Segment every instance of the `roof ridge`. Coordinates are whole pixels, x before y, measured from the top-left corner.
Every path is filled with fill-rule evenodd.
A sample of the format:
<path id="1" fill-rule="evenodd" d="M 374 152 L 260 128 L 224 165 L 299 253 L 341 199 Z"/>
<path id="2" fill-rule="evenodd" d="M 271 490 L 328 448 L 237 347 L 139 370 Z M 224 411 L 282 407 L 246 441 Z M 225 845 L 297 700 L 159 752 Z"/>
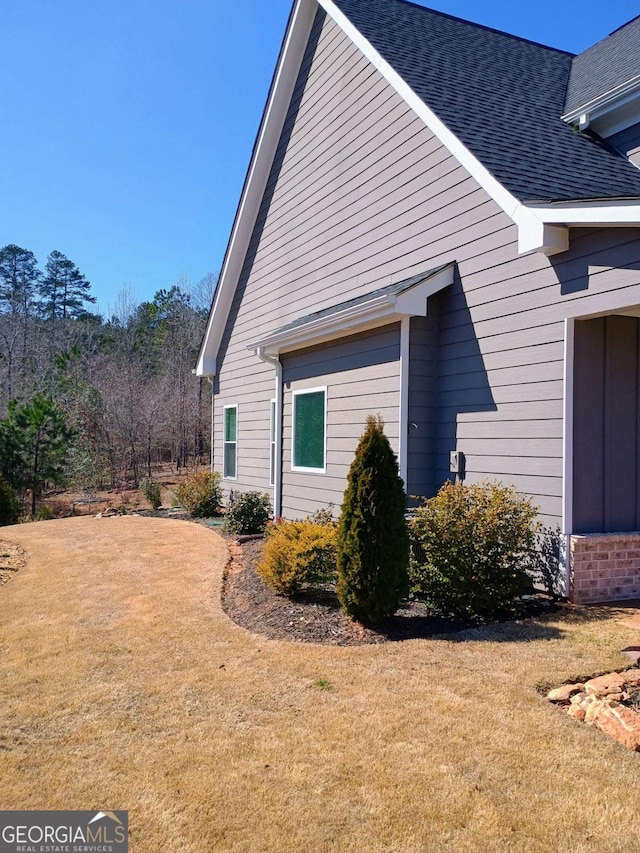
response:
<path id="1" fill-rule="evenodd" d="M 626 27 L 640 18 L 640 14 L 632 18 L 615 29 L 608 34 L 610 35 L 604 38 L 607 38 L 613 35 Z"/>
<path id="2" fill-rule="evenodd" d="M 508 38 L 571 57 L 576 57 L 575 53 L 548 45 L 492 27 L 485 25 L 423 5 L 413 0 L 395 0 L 395 2 L 421 9 L 444 18 L 472 26 L 485 31 L 508 37 Z"/>

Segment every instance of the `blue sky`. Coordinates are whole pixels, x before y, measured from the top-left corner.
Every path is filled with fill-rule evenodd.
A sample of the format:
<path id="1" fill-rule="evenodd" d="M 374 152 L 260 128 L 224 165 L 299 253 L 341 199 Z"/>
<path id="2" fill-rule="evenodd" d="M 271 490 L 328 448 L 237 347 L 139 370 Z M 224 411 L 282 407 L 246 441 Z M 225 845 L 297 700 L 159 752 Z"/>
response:
<path id="1" fill-rule="evenodd" d="M 14 242 L 34 252 L 42 267 L 50 250 L 59 249 L 75 262 L 92 283 L 102 312 L 115 303 L 116 292 L 128 285 L 138 300 L 150 299 L 158 288 L 171 286 L 181 274 L 194 282 L 220 266 L 290 8 L 290 0 L 244 0 L 230 4 L 221 0 L 5 0 L 0 31 L 0 245 Z M 535 0 L 494 0 L 487 4 L 469 0 L 434 0 L 423 5 L 573 52 L 581 51 L 639 13 L 636 0 Z"/>

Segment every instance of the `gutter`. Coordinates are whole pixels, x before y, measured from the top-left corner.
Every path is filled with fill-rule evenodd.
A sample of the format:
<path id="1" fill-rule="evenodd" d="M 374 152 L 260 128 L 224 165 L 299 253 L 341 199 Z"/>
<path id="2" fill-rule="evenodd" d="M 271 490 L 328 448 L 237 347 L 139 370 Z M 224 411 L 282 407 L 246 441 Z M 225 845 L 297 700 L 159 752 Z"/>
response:
<path id="1" fill-rule="evenodd" d="M 273 498 L 274 517 L 279 518 L 282 513 L 282 418 L 283 396 L 282 365 L 277 356 L 271 356 L 266 354 L 263 346 L 258 346 L 255 350 L 255 354 L 260 360 L 273 366 L 276 372 L 275 383 L 275 452 Z"/>

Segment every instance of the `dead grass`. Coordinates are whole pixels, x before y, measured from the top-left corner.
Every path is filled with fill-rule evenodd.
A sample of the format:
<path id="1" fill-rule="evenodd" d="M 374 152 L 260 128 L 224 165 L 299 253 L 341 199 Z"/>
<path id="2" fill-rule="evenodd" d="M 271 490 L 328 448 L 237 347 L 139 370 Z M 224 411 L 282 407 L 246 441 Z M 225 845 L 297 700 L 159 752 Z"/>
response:
<path id="1" fill-rule="evenodd" d="M 332 647 L 264 640 L 234 625 L 220 609 L 220 584 L 227 553 L 222 539 L 200 525 L 149 518 L 116 517 L 107 519 L 77 518 L 4 528 L 2 537 L 25 548 L 29 562 L 0 593 L 0 808 L 128 809 L 132 852 L 233 851 L 291 853 L 333 851 L 608 851 L 640 851 L 640 757 L 554 709 L 536 690 L 537 682 L 560 683 L 574 675 L 624 666 L 618 650 L 638 639 L 633 630 L 619 624 L 615 608 L 468 631 L 446 638 L 354 647 Z"/>

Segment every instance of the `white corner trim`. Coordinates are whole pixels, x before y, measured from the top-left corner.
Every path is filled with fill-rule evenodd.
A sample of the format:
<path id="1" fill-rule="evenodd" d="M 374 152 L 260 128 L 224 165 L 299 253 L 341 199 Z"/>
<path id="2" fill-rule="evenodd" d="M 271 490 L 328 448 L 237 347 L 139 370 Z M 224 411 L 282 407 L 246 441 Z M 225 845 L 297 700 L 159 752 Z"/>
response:
<path id="1" fill-rule="evenodd" d="M 570 537 L 573 531 L 573 458 L 574 454 L 573 441 L 574 419 L 574 362 L 575 340 L 575 318 L 566 318 L 564 322 L 564 359 L 563 404 L 563 473 L 562 496 L 562 522 L 561 539 L 564 539 L 564 549 L 561 549 L 560 559 L 561 565 L 564 558 L 564 595 L 569 597 L 571 581 L 571 566 Z"/>

